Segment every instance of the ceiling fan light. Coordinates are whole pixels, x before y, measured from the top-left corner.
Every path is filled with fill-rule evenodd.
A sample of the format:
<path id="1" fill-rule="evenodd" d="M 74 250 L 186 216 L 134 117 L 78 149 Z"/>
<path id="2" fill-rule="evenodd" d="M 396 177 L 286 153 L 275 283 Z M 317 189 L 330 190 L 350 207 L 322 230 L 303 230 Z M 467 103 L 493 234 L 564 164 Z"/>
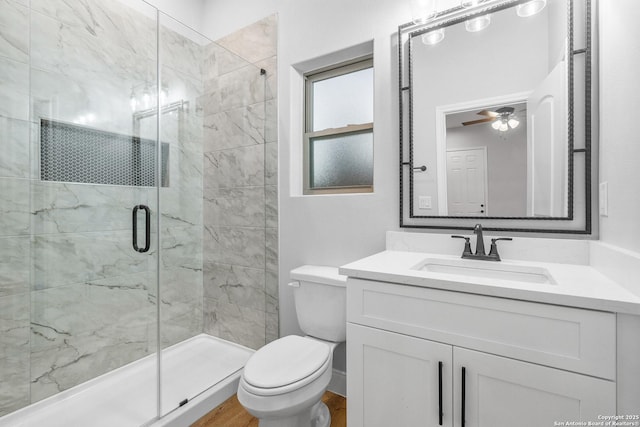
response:
<path id="1" fill-rule="evenodd" d="M 499 129 L 499 131 L 504 132 L 508 131 L 509 127 L 507 123 L 503 121 L 501 121 Z"/>
<path id="2" fill-rule="evenodd" d="M 424 34 L 421 37 L 422 42 L 426 45 L 434 45 L 439 43 L 443 40 L 445 36 L 445 32 L 443 28 L 435 30 L 434 30 Z"/>
<path id="3" fill-rule="evenodd" d="M 547 4 L 547 0 L 533 0 L 526 3 L 522 4 L 516 6 L 516 12 L 518 16 L 523 17 L 529 17 L 537 14 L 543 10 Z"/>
<path id="4" fill-rule="evenodd" d="M 520 123 L 517 119 L 512 117 L 508 120 L 508 124 L 510 128 L 514 129 L 518 127 Z"/>
<path id="5" fill-rule="evenodd" d="M 491 22 L 491 16 L 488 14 L 482 15 L 465 21 L 465 25 L 466 31 L 471 32 L 478 32 L 483 30 L 489 26 Z"/>
<path id="6" fill-rule="evenodd" d="M 499 118 L 498 120 L 493 121 L 491 125 L 493 129 L 498 130 L 500 129 L 502 122 Z"/>

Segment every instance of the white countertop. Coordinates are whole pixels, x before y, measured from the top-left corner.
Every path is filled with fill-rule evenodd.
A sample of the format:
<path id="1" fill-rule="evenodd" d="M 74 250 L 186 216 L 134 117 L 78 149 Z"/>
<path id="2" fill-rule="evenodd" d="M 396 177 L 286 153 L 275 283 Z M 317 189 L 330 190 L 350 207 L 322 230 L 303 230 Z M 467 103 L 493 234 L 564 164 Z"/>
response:
<path id="1" fill-rule="evenodd" d="M 503 259 L 500 263 L 504 265 L 532 266 L 546 269 L 555 280 L 556 284 L 544 284 L 517 282 L 507 280 L 493 279 L 424 271 L 413 268 L 419 265 L 426 259 L 460 260 L 457 256 L 417 252 L 387 250 L 340 267 L 339 272 L 350 277 L 461 292 L 590 309 L 640 315 L 640 297 L 605 276 L 593 267 L 586 265 L 564 264 L 541 262 L 518 261 Z M 475 261 L 481 263 L 491 261 Z"/>

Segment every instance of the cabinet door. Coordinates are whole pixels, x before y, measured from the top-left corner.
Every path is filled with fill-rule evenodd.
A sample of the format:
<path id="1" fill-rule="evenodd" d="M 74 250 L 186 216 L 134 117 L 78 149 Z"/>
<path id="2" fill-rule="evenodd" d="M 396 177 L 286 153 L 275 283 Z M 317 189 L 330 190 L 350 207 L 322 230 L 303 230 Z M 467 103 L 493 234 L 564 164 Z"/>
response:
<path id="1" fill-rule="evenodd" d="M 453 418 L 451 378 L 452 374 L 452 347 L 430 341 L 348 323 L 347 328 L 347 361 L 348 381 L 347 385 L 348 405 L 347 415 L 349 427 L 420 427 L 451 426 Z M 442 408 L 442 420 L 439 419 L 440 408 Z"/>
<path id="2" fill-rule="evenodd" d="M 582 421 L 597 421 L 598 415 L 615 414 L 615 383 L 609 381 L 469 350 L 454 347 L 454 396 L 455 408 L 454 413 L 455 427 L 535 427 L 559 425 L 553 422 Z M 462 370 L 464 366 L 465 370 L 464 417 L 466 423 L 462 424 Z"/>

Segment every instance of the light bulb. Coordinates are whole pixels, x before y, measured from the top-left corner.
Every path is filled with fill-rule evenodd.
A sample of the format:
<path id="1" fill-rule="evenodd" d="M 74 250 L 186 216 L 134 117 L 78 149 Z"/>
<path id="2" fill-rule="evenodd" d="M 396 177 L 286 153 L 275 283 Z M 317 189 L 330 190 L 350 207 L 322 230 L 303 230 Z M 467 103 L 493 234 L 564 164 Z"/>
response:
<path id="1" fill-rule="evenodd" d="M 483 30 L 489 26 L 491 22 L 491 16 L 488 14 L 480 16 L 475 18 L 465 21 L 465 27 L 468 32 L 478 32 Z"/>
<path id="2" fill-rule="evenodd" d="M 436 0 L 411 0 L 411 8 L 412 20 L 414 24 L 423 24 L 425 23 L 436 15 Z"/>
<path id="3" fill-rule="evenodd" d="M 426 45 L 434 45 L 439 43 L 444 39 L 445 35 L 445 31 L 441 27 L 441 29 L 434 30 L 424 34 L 421 37 L 422 42 Z"/>
<path id="4" fill-rule="evenodd" d="M 486 0 L 461 0 L 460 5 L 465 8 L 469 8 L 474 7 L 484 2 Z"/>
<path id="5" fill-rule="evenodd" d="M 500 131 L 504 132 L 508 130 L 508 126 L 506 122 L 502 121 L 499 128 Z"/>
<path id="6" fill-rule="evenodd" d="M 496 119 L 498 120 L 493 121 L 491 125 L 493 129 L 498 130 L 500 129 L 502 123 L 500 119 Z"/>
<path id="7" fill-rule="evenodd" d="M 518 16 L 523 17 L 529 17 L 534 15 L 542 11 L 546 7 L 547 0 L 533 0 L 526 3 L 516 6 L 516 12 Z"/>
<path id="8" fill-rule="evenodd" d="M 517 128 L 518 127 L 520 122 L 514 117 L 513 117 L 508 120 L 508 125 L 513 129 Z"/>
<path id="9" fill-rule="evenodd" d="M 145 86 L 145 88 L 143 94 L 143 100 L 142 98 L 143 108 L 145 109 L 149 109 L 151 100 L 150 93 L 148 86 Z"/>

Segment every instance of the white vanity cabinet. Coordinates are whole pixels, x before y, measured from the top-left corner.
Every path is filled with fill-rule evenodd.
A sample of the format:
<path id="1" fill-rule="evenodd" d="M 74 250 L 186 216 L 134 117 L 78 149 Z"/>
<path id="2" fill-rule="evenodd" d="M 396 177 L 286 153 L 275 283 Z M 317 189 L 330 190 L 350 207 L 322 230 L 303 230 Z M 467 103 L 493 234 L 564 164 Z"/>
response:
<path id="1" fill-rule="evenodd" d="M 598 415 L 614 414 L 616 410 L 615 359 L 615 315 L 610 313 L 380 282 L 350 278 L 347 287 L 347 365 L 348 423 L 349 427 L 404 426 L 502 427 L 513 426 L 536 427 L 553 426 L 555 421 L 597 421 Z"/>
<path id="2" fill-rule="evenodd" d="M 466 427 L 496 427 L 519 426 L 531 427 L 554 426 L 554 422 L 579 421 L 598 421 L 598 415 L 615 414 L 615 382 L 538 365 L 456 347 L 454 351 L 454 395 L 455 401 L 454 414 L 455 426 L 462 426 L 462 369 L 465 368 L 465 380 L 464 395 Z"/>
<path id="3" fill-rule="evenodd" d="M 349 323 L 347 327 L 348 401 L 348 426 L 437 426 L 440 414 L 442 410 L 442 425 L 452 427 L 452 356 L 452 346 L 431 341 Z"/>

